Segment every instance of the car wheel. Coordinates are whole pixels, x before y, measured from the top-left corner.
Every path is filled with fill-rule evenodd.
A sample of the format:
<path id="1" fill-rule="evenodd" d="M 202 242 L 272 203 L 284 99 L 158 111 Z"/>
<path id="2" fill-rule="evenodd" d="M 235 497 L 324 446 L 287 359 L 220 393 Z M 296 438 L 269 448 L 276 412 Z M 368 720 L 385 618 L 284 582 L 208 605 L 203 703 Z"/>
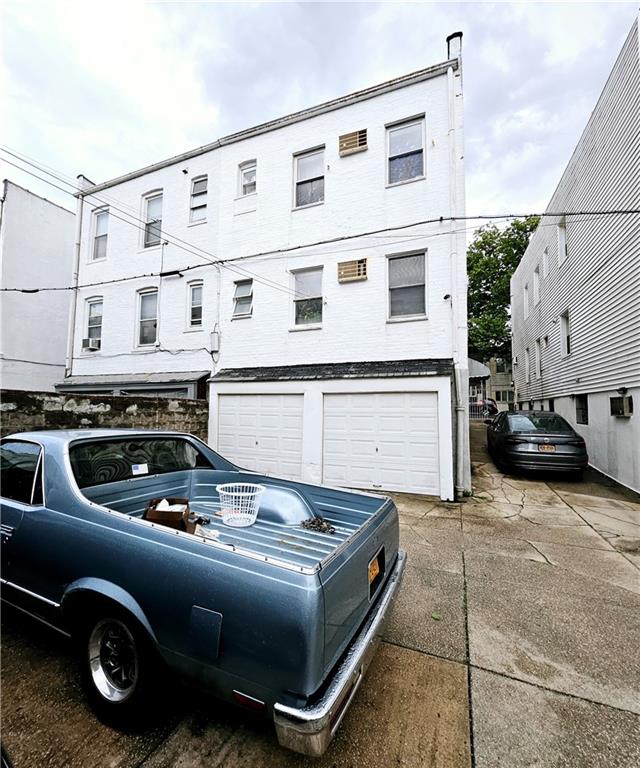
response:
<path id="1" fill-rule="evenodd" d="M 85 625 L 81 633 L 79 647 L 82 681 L 91 706 L 100 718 L 111 723 L 121 725 L 143 724 L 152 710 L 152 702 L 157 701 L 157 669 L 160 663 L 156 652 L 147 636 L 134 620 L 123 612 L 113 611 L 94 615 Z"/>

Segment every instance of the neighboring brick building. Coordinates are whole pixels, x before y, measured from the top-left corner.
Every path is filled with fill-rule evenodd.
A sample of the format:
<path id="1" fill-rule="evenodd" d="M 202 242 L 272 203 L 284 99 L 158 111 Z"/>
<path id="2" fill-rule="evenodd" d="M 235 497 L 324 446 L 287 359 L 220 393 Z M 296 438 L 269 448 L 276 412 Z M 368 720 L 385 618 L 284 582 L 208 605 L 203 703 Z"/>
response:
<path id="1" fill-rule="evenodd" d="M 229 458 L 251 468 L 328 484 L 432 493 L 448 499 L 470 487 L 467 418 L 467 357 L 465 231 L 455 219 L 464 216 L 463 118 L 460 34 L 449 38 L 446 62 L 241 132 L 103 184 L 85 187 L 79 199 L 82 222 L 79 284 L 121 281 L 77 291 L 73 368 L 59 389 L 85 391 L 114 389 L 158 394 L 196 387 L 207 371 L 210 381 L 210 443 Z"/>

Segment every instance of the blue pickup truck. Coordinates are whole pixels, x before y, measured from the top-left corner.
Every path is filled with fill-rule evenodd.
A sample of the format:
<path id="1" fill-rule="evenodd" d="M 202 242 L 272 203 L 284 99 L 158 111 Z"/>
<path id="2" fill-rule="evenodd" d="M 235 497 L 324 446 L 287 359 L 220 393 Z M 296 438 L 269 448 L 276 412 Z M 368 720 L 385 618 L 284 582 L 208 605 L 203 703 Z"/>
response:
<path id="1" fill-rule="evenodd" d="M 401 582 L 407 556 L 399 547 L 398 513 L 392 501 L 385 497 L 293 482 L 249 473 L 224 459 L 192 435 L 170 432 L 118 430 L 20 432 L 1 441 L 2 599 L 74 638 L 77 643 L 83 681 L 90 703 L 101 716 L 125 723 L 166 687 L 168 669 L 184 674 L 221 698 L 272 717 L 280 744 L 307 755 L 322 755 L 340 723 L 373 656 L 385 620 Z M 217 485 L 231 482 L 259 483 L 265 487 L 256 523 L 249 527 L 231 528 L 222 523 Z M 152 499 L 187 498 L 193 525 L 181 530 L 154 521 L 146 514 Z"/>

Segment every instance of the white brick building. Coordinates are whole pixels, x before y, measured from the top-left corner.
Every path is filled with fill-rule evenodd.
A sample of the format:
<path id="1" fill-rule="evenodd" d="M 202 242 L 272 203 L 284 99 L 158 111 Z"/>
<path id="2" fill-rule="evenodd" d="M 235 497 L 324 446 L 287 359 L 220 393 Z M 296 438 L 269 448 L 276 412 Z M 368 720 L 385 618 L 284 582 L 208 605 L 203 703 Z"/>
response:
<path id="1" fill-rule="evenodd" d="M 444 63 L 256 127 L 101 185 L 87 186 L 79 200 L 82 221 L 79 284 L 77 295 L 70 373 L 61 390 L 168 392 L 194 396 L 199 382 L 209 379 L 211 445 L 244 466 L 315 482 L 431 493 L 447 498 L 470 486 L 467 427 L 466 263 L 464 225 L 451 219 L 464 216 L 463 120 L 460 35 L 448 40 L 450 57 Z"/>
<path id="2" fill-rule="evenodd" d="M 622 483 L 640 492 L 640 214 L 545 216 L 536 231 L 511 282 L 515 398 L 523 408 L 551 408 L 567 418 L 585 438 L 592 465 Z M 640 209 L 640 75 L 637 21 L 631 30 L 581 138 L 546 210 L 561 213 Z"/>
<path id="3" fill-rule="evenodd" d="M 72 280 L 74 224 L 73 213 L 5 179 L 0 202 L 0 282 L 3 288 L 67 287 Z M 5 389 L 53 391 L 55 385 L 64 375 L 67 331 L 70 296 L 68 291 L 42 291 L 37 293 L 3 292 L 0 310 L 0 384 Z"/>

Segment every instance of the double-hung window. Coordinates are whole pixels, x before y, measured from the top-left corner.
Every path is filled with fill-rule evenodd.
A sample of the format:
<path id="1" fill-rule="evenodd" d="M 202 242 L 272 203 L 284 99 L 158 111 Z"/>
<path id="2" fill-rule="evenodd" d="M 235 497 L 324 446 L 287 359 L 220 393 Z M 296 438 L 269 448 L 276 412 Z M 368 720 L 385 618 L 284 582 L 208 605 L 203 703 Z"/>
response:
<path id="1" fill-rule="evenodd" d="M 540 301 L 540 269 L 537 265 L 533 274 L 533 301 L 535 307 Z"/>
<path id="2" fill-rule="evenodd" d="M 557 239 L 558 261 L 558 265 L 560 265 L 566 260 L 567 256 L 566 233 L 566 219 L 563 217 L 557 225 Z"/>
<path id="3" fill-rule="evenodd" d="M 529 315 L 529 289 L 528 284 L 525 284 L 523 290 L 523 313 L 525 320 Z"/>
<path id="4" fill-rule="evenodd" d="M 159 245 L 161 241 L 162 213 L 163 197 L 161 193 L 146 197 L 145 204 L 145 219 L 144 248 Z"/>
<path id="5" fill-rule="evenodd" d="M 257 161 L 247 161 L 239 166 L 239 196 L 242 197 L 256 193 L 257 167 Z"/>
<path id="6" fill-rule="evenodd" d="M 89 342 L 88 348 L 99 348 L 101 345 L 103 306 L 103 302 L 102 298 L 98 298 L 88 300 L 87 305 L 87 338 Z"/>
<path id="7" fill-rule="evenodd" d="M 106 258 L 108 231 L 108 223 L 109 215 L 108 211 L 105 210 L 96 212 L 95 217 L 95 232 L 92 259 L 97 260 Z"/>
<path id="8" fill-rule="evenodd" d="M 294 295 L 295 325 L 315 325 L 322 323 L 322 309 L 323 305 L 322 290 L 322 267 L 298 271 L 294 273 Z"/>
<path id="9" fill-rule="evenodd" d="M 588 394 L 579 394 L 575 396 L 576 418 L 576 423 L 584 425 L 589 425 Z"/>
<path id="10" fill-rule="evenodd" d="M 158 290 L 147 290 L 139 294 L 139 317 L 138 344 L 142 346 L 155 344 L 157 340 L 157 312 Z"/>
<path id="11" fill-rule="evenodd" d="M 388 161 L 388 184 L 392 185 L 424 176 L 424 118 L 387 127 Z"/>
<path id="12" fill-rule="evenodd" d="M 232 317 L 236 318 L 250 316 L 252 313 L 252 303 L 253 295 L 252 290 L 253 279 L 243 280 L 235 282 L 234 301 L 233 312 Z"/>
<path id="13" fill-rule="evenodd" d="M 536 338 L 535 345 L 535 374 L 536 378 L 541 378 L 542 373 L 541 354 L 541 340 Z"/>
<path id="14" fill-rule="evenodd" d="M 530 378 L 530 352 L 529 348 L 525 348 L 525 382 L 529 384 Z"/>
<path id="15" fill-rule="evenodd" d="M 319 149 L 295 155 L 295 207 L 302 207 L 324 201 L 324 147 Z"/>
<path id="16" fill-rule="evenodd" d="M 202 327 L 203 321 L 203 286 L 202 282 L 197 282 L 189 284 L 189 328 L 198 328 Z"/>
<path id="17" fill-rule="evenodd" d="M 389 281 L 389 318 L 420 316 L 425 316 L 426 309 L 425 253 L 414 254 L 388 257 Z"/>
<path id="18" fill-rule="evenodd" d="M 549 266 L 548 247 L 545 247 L 542 256 L 542 275 L 544 279 L 549 273 Z"/>
<path id="19" fill-rule="evenodd" d="M 568 356 L 571 352 L 571 329 L 569 312 L 567 309 L 560 317 L 561 345 L 561 356 Z"/>
<path id="20" fill-rule="evenodd" d="M 197 222 L 206 220 L 207 210 L 207 202 L 208 180 L 208 176 L 202 176 L 192 180 L 190 202 L 190 222 Z"/>

